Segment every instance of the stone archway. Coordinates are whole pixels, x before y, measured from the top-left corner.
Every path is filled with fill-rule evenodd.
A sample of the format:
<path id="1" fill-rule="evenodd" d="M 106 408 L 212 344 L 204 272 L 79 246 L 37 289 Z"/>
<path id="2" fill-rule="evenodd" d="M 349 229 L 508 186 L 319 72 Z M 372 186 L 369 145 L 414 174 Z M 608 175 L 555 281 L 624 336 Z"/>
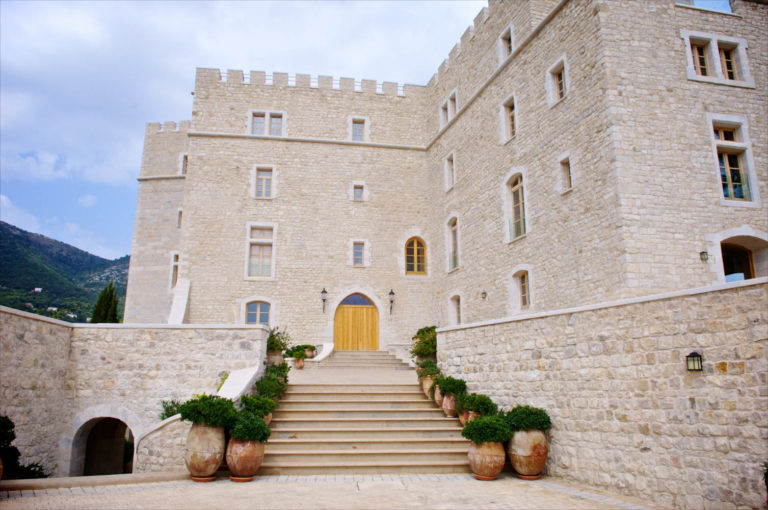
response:
<path id="1" fill-rule="evenodd" d="M 121 420 L 109 417 L 100 417 L 89 420 L 80 427 L 73 437 L 70 476 L 87 476 L 130 473 L 133 471 L 134 435 L 130 428 Z"/>

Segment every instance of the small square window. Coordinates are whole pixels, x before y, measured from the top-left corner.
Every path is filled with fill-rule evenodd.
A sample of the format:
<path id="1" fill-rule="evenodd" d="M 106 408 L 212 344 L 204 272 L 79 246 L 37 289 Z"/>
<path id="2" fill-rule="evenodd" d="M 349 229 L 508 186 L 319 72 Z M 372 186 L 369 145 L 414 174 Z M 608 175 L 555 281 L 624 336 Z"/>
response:
<path id="1" fill-rule="evenodd" d="M 353 266 L 364 266 L 364 243 L 360 242 L 353 242 Z"/>
<path id="2" fill-rule="evenodd" d="M 364 141 L 364 134 L 365 120 L 353 120 L 352 125 L 352 141 Z"/>
<path id="3" fill-rule="evenodd" d="M 354 185 L 353 190 L 353 199 L 356 201 L 362 201 L 363 199 L 364 186 L 362 185 Z"/>

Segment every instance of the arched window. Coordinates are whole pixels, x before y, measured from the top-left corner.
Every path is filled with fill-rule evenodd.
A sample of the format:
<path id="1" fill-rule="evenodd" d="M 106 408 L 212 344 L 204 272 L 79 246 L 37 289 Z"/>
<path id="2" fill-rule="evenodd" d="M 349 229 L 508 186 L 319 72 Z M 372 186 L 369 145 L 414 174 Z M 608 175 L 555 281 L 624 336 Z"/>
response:
<path id="1" fill-rule="evenodd" d="M 523 180 L 521 175 L 517 175 L 509 181 L 510 203 L 510 223 L 509 227 L 510 233 L 510 240 L 516 239 L 526 233 Z"/>
<path id="2" fill-rule="evenodd" d="M 450 249 L 449 252 L 448 269 L 451 271 L 459 267 L 459 253 L 458 230 L 458 221 L 455 217 L 450 219 L 447 225 L 448 233 L 447 231 Z"/>
<path id="3" fill-rule="evenodd" d="M 427 274 L 426 255 L 426 246 L 423 240 L 414 236 L 406 242 L 405 249 L 406 274 L 421 275 Z"/>
<path id="4" fill-rule="evenodd" d="M 247 304 L 246 309 L 246 322 L 250 324 L 258 324 L 269 325 L 270 313 L 270 304 L 262 301 L 256 301 Z"/>
<path id="5" fill-rule="evenodd" d="M 755 274 L 752 251 L 740 245 L 727 243 L 721 243 L 721 249 L 724 273 L 726 282 L 739 281 L 754 278 Z"/>

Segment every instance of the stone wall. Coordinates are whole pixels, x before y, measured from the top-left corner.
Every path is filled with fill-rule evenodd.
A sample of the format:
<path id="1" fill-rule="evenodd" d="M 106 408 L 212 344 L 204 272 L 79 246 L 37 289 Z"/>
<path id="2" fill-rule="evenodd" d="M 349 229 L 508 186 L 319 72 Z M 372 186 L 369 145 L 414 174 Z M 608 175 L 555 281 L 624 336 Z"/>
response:
<path id="1" fill-rule="evenodd" d="M 486 393 L 507 410 L 515 405 L 533 405 L 547 410 L 553 422 L 547 472 L 556 476 L 644 498 L 679 509 L 761 507 L 766 498 L 761 469 L 768 455 L 768 278 L 753 281 L 488 322 L 438 330 L 438 363 L 446 374 L 466 379 L 469 391 Z M 685 357 L 694 350 L 703 355 L 703 372 L 687 372 Z"/>
<path id="2" fill-rule="evenodd" d="M 23 462 L 39 462 L 59 476 L 81 474 L 88 429 L 100 418 L 109 417 L 120 419 L 130 428 L 137 443 L 160 422 L 161 401 L 171 399 L 185 400 L 196 393 L 215 393 L 224 374 L 242 368 L 262 365 L 265 358 L 267 329 L 262 326 L 185 326 L 74 325 L 0 307 L 0 346 L 0 364 L 3 368 L 3 377 L 0 381 L 0 414 L 7 414 L 17 425 L 17 445 L 21 451 Z"/>
<path id="3" fill-rule="evenodd" d="M 186 468 L 184 459 L 185 455 L 186 439 L 192 424 L 180 420 L 178 415 L 165 420 L 139 440 L 136 446 L 136 457 L 134 463 L 134 472 L 179 471 L 184 471 Z"/>

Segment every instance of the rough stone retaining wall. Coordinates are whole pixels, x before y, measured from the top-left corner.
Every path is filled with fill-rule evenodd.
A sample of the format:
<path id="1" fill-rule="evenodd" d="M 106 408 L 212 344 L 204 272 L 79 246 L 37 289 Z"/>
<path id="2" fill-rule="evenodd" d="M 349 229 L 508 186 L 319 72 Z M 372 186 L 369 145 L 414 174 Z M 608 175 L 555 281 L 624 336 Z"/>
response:
<path id="1" fill-rule="evenodd" d="M 553 422 L 547 473 L 679 508 L 761 508 L 766 499 L 761 465 L 768 459 L 768 279 L 762 279 L 653 297 L 442 329 L 438 331 L 438 363 L 446 374 L 466 379 L 470 391 L 486 393 L 506 409 L 520 403 L 546 408 Z M 685 357 L 694 350 L 703 355 L 703 372 L 687 372 Z"/>
<path id="2" fill-rule="evenodd" d="M 266 328 L 262 326 L 178 325 L 73 325 L 0 306 L 0 367 L 0 414 L 8 415 L 16 424 L 17 446 L 22 454 L 22 462 L 41 462 L 46 469 L 57 476 L 80 474 L 89 427 L 99 418 L 110 417 L 122 420 L 132 431 L 136 444 L 160 422 L 161 399 L 187 399 L 195 393 L 215 393 L 225 372 L 262 364 L 266 356 Z"/>
<path id="3" fill-rule="evenodd" d="M 186 439 L 192 424 L 180 420 L 177 415 L 164 421 L 155 429 L 138 441 L 136 448 L 136 457 L 134 463 L 134 472 L 181 471 L 186 469 L 184 460 Z"/>

